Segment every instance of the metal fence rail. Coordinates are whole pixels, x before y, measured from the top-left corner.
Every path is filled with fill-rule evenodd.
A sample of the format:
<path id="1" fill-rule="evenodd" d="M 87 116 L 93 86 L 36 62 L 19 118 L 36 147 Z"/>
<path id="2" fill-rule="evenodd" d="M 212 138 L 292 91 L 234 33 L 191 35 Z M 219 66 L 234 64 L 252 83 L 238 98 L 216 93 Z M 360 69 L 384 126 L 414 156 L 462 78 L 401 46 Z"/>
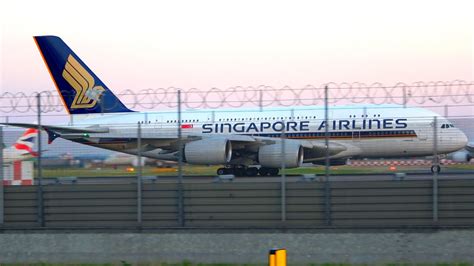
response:
<path id="1" fill-rule="evenodd" d="M 286 184 L 285 203 L 285 220 L 282 219 L 280 182 L 240 183 L 183 183 L 183 213 L 178 210 L 177 197 L 178 185 L 174 183 L 142 184 L 142 208 L 137 208 L 137 184 L 78 185 L 49 185 L 43 187 L 44 209 L 44 228 L 181 228 L 348 228 L 377 228 L 436 227 L 474 226 L 474 180 L 438 180 L 439 198 L 433 198 L 433 180 L 331 182 L 330 204 L 326 204 L 324 182 L 292 182 Z M 5 186 L 5 222 L 2 229 L 17 228 L 38 229 L 42 226 L 38 219 L 37 186 Z M 433 216 L 434 212 L 438 213 L 437 222 Z M 438 200 L 437 204 L 433 204 L 433 200 Z M 182 218 L 185 224 L 179 224 Z M 433 206 L 439 207 L 434 211 Z"/>

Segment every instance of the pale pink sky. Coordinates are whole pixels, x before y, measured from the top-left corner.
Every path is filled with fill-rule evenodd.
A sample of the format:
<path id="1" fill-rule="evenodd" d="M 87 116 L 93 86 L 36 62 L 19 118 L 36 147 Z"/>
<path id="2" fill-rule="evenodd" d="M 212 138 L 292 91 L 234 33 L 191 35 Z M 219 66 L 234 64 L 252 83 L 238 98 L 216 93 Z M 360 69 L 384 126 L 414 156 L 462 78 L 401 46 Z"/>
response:
<path id="1" fill-rule="evenodd" d="M 370 83 L 378 81 L 388 84 L 401 82 L 448 80 L 474 80 L 473 6 L 470 1 L 257 1 L 60 1 L 0 1 L 1 41 L 1 76 L 0 91 L 30 91 L 55 89 L 32 39 L 33 35 L 59 35 L 113 91 L 168 87 L 207 89 L 213 87 L 225 88 L 238 85 L 253 86 L 264 84 L 277 87 L 288 85 L 296 87 L 311 84 L 317 85 L 327 82 L 349 82 L 358 81 Z"/>

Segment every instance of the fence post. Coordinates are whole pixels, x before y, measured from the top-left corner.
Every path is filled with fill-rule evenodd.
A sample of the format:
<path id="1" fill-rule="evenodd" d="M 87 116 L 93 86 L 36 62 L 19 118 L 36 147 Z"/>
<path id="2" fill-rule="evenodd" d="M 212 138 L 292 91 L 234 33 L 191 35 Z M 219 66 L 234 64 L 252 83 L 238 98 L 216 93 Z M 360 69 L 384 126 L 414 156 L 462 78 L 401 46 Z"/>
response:
<path id="1" fill-rule="evenodd" d="M 283 120 L 282 119 L 283 129 L 281 136 L 281 146 L 282 154 L 281 159 L 282 157 L 281 166 L 281 221 L 286 221 L 286 153 L 285 140 L 286 136 L 285 127 L 285 121 Z"/>
<path id="2" fill-rule="evenodd" d="M 142 158 L 141 145 L 142 147 L 141 141 L 142 135 L 141 128 L 141 124 L 142 123 L 138 122 L 137 127 L 137 157 L 138 161 L 137 172 L 137 222 L 139 227 L 141 227 L 142 223 Z"/>
<path id="3" fill-rule="evenodd" d="M 41 124 L 41 94 L 39 93 L 35 96 L 37 96 L 37 119 L 38 123 L 37 127 L 38 133 L 37 143 L 38 145 L 37 150 L 38 148 L 37 165 L 37 173 L 38 181 L 37 198 L 38 203 L 37 210 L 37 220 L 41 227 L 45 227 L 44 216 L 43 196 L 42 177 L 42 153 Z"/>
<path id="4" fill-rule="evenodd" d="M 440 164 L 438 154 L 438 123 L 437 118 L 435 115 L 433 122 L 433 126 L 434 128 L 433 133 L 434 137 L 433 148 L 433 163 L 434 167 L 433 176 L 433 184 L 432 193 L 433 197 L 432 202 L 432 208 L 433 212 L 432 214 L 433 218 L 433 222 L 436 223 L 438 222 L 438 170 L 440 166 Z"/>
<path id="5" fill-rule="evenodd" d="M 403 108 L 406 108 L 407 106 L 407 98 L 406 87 L 404 84 L 403 89 Z"/>
<path id="6" fill-rule="evenodd" d="M 182 134 L 181 121 L 182 117 L 181 110 L 181 90 L 178 90 L 177 92 L 178 120 L 178 124 L 177 122 L 178 127 L 177 131 L 178 135 L 178 183 L 177 187 L 178 193 L 178 224 L 184 227 L 185 223 L 184 214 L 184 207 L 183 184 L 183 175 L 182 171 L 183 157 L 183 151 Z"/>
<path id="7" fill-rule="evenodd" d="M 331 226 L 331 186 L 329 178 L 329 170 L 330 165 L 329 152 L 329 121 L 328 90 L 328 86 L 325 86 L 325 122 L 325 184 L 324 188 L 325 202 L 325 222 L 327 226 Z"/>
<path id="8" fill-rule="evenodd" d="M 3 137 L 3 128 L 4 127 L 0 126 L 0 224 L 3 225 L 4 223 L 4 176 L 3 157 L 4 142 Z"/>

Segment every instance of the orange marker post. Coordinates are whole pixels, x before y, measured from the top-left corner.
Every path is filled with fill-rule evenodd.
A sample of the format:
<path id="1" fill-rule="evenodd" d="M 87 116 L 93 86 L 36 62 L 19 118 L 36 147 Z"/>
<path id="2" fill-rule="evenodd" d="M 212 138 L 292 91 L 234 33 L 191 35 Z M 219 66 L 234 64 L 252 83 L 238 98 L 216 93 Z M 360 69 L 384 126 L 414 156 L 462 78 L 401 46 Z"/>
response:
<path id="1" fill-rule="evenodd" d="M 271 266 L 276 266 L 276 251 L 278 250 L 274 249 L 271 249 L 269 252 L 268 265 Z"/>
<path id="2" fill-rule="evenodd" d="M 286 249 L 280 249 L 276 251 L 276 265 L 279 266 L 286 266 L 287 264 L 287 258 Z"/>
<path id="3" fill-rule="evenodd" d="M 287 265 L 286 261 L 286 250 L 284 249 L 271 249 L 269 253 L 269 266 L 285 266 Z"/>

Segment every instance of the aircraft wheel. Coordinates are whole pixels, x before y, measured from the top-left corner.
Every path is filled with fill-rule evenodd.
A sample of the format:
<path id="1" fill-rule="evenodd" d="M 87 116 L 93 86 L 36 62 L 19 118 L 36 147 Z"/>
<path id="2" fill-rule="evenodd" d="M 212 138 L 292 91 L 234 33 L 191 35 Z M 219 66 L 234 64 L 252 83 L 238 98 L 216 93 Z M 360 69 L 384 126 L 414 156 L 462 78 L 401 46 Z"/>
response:
<path id="1" fill-rule="evenodd" d="M 268 168 L 261 167 L 258 171 L 260 176 L 267 176 L 269 174 L 268 169 Z"/>
<path id="2" fill-rule="evenodd" d="M 249 176 L 257 176 L 259 172 L 257 168 L 255 167 L 250 167 L 246 169 L 246 175 Z"/>
<path id="3" fill-rule="evenodd" d="M 279 171 L 279 169 L 277 168 L 270 168 L 269 170 L 269 174 L 270 176 L 274 176 L 278 175 Z"/>
<path id="4" fill-rule="evenodd" d="M 217 171 L 217 175 L 224 175 L 228 173 L 228 169 L 224 168 L 218 168 Z"/>
<path id="5" fill-rule="evenodd" d="M 246 175 L 246 169 L 244 168 L 234 168 L 233 171 L 235 176 L 240 177 L 242 177 Z"/>
<path id="6" fill-rule="evenodd" d="M 439 173 L 440 173 L 441 169 L 442 168 L 438 165 L 435 165 L 431 166 L 431 173 L 436 173 L 434 172 Z"/>

